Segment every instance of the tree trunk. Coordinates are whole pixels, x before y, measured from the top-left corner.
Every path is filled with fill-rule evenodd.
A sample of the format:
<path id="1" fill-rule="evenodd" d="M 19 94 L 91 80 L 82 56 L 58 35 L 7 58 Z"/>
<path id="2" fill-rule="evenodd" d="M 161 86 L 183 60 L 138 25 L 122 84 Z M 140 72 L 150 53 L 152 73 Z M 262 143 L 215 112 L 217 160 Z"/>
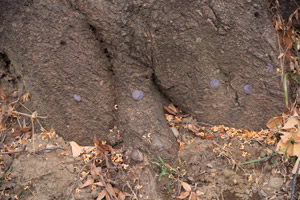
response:
<path id="1" fill-rule="evenodd" d="M 63 135 L 66 140 L 74 140 L 83 145 L 91 144 L 94 133 L 101 140 L 105 140 L 115 145 L 121 142 L 115 139 L 109 130 L 115 128 L 120 130 L 122 144 L 134 155 L 143 152 L 168 158 L 176 154 L 177 143 L 164 118 L 163 106 L 172 102 L 201 122 L 254 129 L 264 128 L 267 120 L 283 110 L 284 100 L 280 77 L 276 72 L 278 51 L 275 33 L 264 1 L 254 0 L 217 1 L 173 0 L 142 1 L 138 0 L 124 1 L 106 0 L 98 1 L 68 0 L 63 1 L 53 0 L 1 0 L 0 5 L 0 53 L 9 60 L 10 70 L 15 70 L 18 75 L 19 84 L 32 94 L 32 101 L 27 105 L 30 109 L 48 117 L 43 123 L 48 127 L 54 127 L 58 134 Z M 136 90 L 144 91 L 142 99 L 133 100 L 132 93 Z"/>

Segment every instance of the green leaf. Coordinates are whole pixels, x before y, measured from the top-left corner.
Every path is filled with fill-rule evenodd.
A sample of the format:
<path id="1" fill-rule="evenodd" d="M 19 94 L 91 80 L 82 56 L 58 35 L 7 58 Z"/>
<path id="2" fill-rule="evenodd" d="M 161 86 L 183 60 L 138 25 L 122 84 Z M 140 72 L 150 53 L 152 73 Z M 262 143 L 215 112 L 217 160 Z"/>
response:
<path id="1" fill-rule="evenodd" d="M 163 159 L 159 156 L 158 157 L 162 165 L 165 165 L 165 163 Z"/>
<path id="2" fill-rule="evenodd" d="M 286 105 L 288 108 L 288 98 L 287 83 L 287 75 L 289 74 L 285 73 L 284 76 L 283 82 L 284 86 L 284 90 L 285 98 Z"/>
<path id="3" fill-rule="evenodd" d="M 170 185 L 169 183 L 167 174 L 165 174 L 166 181 L 169 193 L 171 192 Z"/>
<path id="4" fill-rule="evenodd" d="M 160 175 L 159 174 L 159 179 L 158 180 L 162 179 L 161 178 L 165 173 L 167 169 L 168 168 L 164 168 Z"/>
<path id="5" fill-rule="evenodd" d="M 300 86 L 300 81 L 290 72 L 288 72 L 288 73 L 292 79 L 298 83 Z"/>

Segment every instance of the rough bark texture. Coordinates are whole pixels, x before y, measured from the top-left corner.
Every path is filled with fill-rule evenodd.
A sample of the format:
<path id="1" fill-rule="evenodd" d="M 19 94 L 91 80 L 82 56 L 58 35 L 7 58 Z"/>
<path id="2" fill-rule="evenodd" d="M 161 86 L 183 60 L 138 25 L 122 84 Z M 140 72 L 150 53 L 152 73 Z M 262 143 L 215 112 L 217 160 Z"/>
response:
<path id="1" fill-rule="evenodd" d="M 270 117 L 283 110 L 283 96 L 279 75 L 266 69 L 268 65 L 277 66 L 276 36 L 263 1 L 196 1 L 192 0 L 150 1 L 116 1 L 112 0 L 92 1 L 71 0 L 67 1 L 50 0 L 44 1 L 0 1 L 0 50 L 10 61 L 12 67 L 18 72 L 25 87 L 32 95 L 33 102 L 29 107 L 43 115 L 49 115 L 45 125 L 54 127 L 66 140 L 74 140 L 82 144 L 91 144 L 93 134 L 97 134 L 101 140 L 110 140 L 109 130 L 116 125 L 121 129 L 121 135 L 126 145 L 136 147 L 145 151 L 168 154 L 174 152 L 175 139 L 166 124 L 163 115 L 163 105 L 173 102 L 185 111 L 192 114 L 200 121 L 212 124 L 221 124 L 252 129 L 261 129 Z M 131 94 L 136 89 L 143 90 L 144 96 L 141 101 L 132 100 Z M 217 90 L 210 87 L 210 81 L 215 78 L 221 82 Z M 252 85 L 253 93 L 249 95 L 244 94 L 244 85 Z M 74 94 L 81 95 L 81 102 L 74 101 Z M 118 111 L 113 110 L 117 103 Z"/>

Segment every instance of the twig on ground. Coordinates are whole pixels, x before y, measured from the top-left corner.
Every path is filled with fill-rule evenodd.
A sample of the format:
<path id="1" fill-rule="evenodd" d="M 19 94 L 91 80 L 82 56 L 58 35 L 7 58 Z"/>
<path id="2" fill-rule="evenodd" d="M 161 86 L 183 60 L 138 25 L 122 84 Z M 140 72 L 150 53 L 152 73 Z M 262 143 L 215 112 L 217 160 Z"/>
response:
<path id="1" fill-rule="evenodd" d="M 299 161 L 296 172 L 293 178 L 292 184 L 291 199 L 292 200 L 294 199 L 295 188 L 296 186 L 297 177 L 299 172 L 300 167 L 300 163 Z"/>
<path id="2" fill-rule="evenodd" d="M 7 154 L 22 153 L 35 153 L 37 154 L 43 151 L 52 150 L 62 149 L 62 150 L 64 149 L 63 146 L 55 147 L 44 148 L 36 150 L 26 150 L 26 145 L 24 145 L 24 147 L 22 149 L 14 151 L 6 152 L 0 152 L 0 154 Z"/>
<path id="3" fill-rule="evenodd" d="M 3 135 L 1 140 L 0 144 L 3 144 L 5 141 L 7 137 L 8 133 L 8 132 L 12 129 L 10 128 L 6 130 Z"/>
<path id="4" fill-rule="evenodd" d="M 180 124 L 192 124 L 192 122 L 184 121 L 168 121 L 168 123 L 174 123 L 177 124 L 175 123 Z M 204 122 L 196 122 L 194 123 L 206 126 L 212 127 L 215 126 Z"/>
<path id="5" fill-rule="evenodd" d="M 23 113 L 16 111 L 12 111 L 12 113 L 21 115 L 29 117 L 32 117 L 32 115 L 24 113 Z M 47 116 L 36 116 L 36 118 L 40 118 L 45 119 L 49 117 Z"/>
<path id="6" fill-rule="evenodd" d="M 102 175 L 98 173 L 98 175 L 101 179 L 101 180 L 104 185 L 107 192 L 110 197 L 111 200 L 115 200 L 114 199 L 111 193 L 110 192 L 110 191 Z"/>
<path id="7" fill-rule="evenodd" d="M 29 109 L 25 106 L 25 105 L 20 102 L 20 105 L 24 107 L 25 109 L 31 113 L 34 113 Z M 36 119 L 41 128 L 44 129 L 39 120 L 38 119 L 37 117 Z M 48 115 L 47 116 L 48 118 Z"/>
<path id="8" fill-rule="evenodd" d="M 133 194 L 134 198 L 137 200 L 138 200 L 138 198 L 136 194 L 133 190 L 128 181 L 126 181 L 127 185 Z"/>

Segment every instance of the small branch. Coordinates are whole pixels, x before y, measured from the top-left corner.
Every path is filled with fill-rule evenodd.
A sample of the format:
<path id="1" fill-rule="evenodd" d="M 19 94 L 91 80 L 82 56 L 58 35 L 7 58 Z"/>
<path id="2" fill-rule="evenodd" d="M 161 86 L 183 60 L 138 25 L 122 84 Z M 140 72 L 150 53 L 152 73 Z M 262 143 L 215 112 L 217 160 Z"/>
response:
<path id="1" fill-rule="evenodd" d="M 37 150 L 26 150 L 26 145 L 24 145 L 23 149 L 18 150 L 14 151 L 6 152 L 0 152 L 0 154 L 7 154 L 22 153 L 35 153 L 37 154 L 43 151 L 52 150 L 62 149 L 62 150 L 64 149 L 63 146 L 55 147 L 48 148 L 44 148 Z"/>
<path id="2" fill-rule="evenodd" d="M 177 124 L 175 123 L 180 124 L 194 124 L 192 122 L 182 121 L 168 121 L 168 123 L 174 123 Z M 212 127 L 215 126 L 204 122 L 194 122 L 197 124 L 207 126 Z"/>
<path id="3" fill-rule="evenodd" d="M 300 167 L 300 163 L 299 161 L 296 172 L 293 178 L 292 184 L 291 199 L 292 200 L 294 199 L 295 188 L 296 186 L 297 177 L 299 172 Z"/>
<path id="4" fill-rule="evenodd" d="M 133 190 L 128 181 L 126 181 L 127 185 L 133 194 L 134 198 L 137 200 L 138 200 L 138 198 L 136 194 Z"/>
<path id="5" fill-rule="evenodd" d="M 13 113 L 25 116 L 30 117 L 32 117 L 32 115 L 28 114 L 15 111 L 10 111 Z M 45 119 L 49 117 L 47 116 L 37 116 L 37 118 L 40 118 Z"/>
<path id="6" fill-rule="evenodd" d="M 111 193 L 110 192 L 110 191 L 105 181 L 104 180 L 103 176 L 100 174 L 97 175 L 101 178 L 101 180 L 103 183 L 107 192 L 109 195 L 111 200 L 115 200 L 114 199 Z"/>

